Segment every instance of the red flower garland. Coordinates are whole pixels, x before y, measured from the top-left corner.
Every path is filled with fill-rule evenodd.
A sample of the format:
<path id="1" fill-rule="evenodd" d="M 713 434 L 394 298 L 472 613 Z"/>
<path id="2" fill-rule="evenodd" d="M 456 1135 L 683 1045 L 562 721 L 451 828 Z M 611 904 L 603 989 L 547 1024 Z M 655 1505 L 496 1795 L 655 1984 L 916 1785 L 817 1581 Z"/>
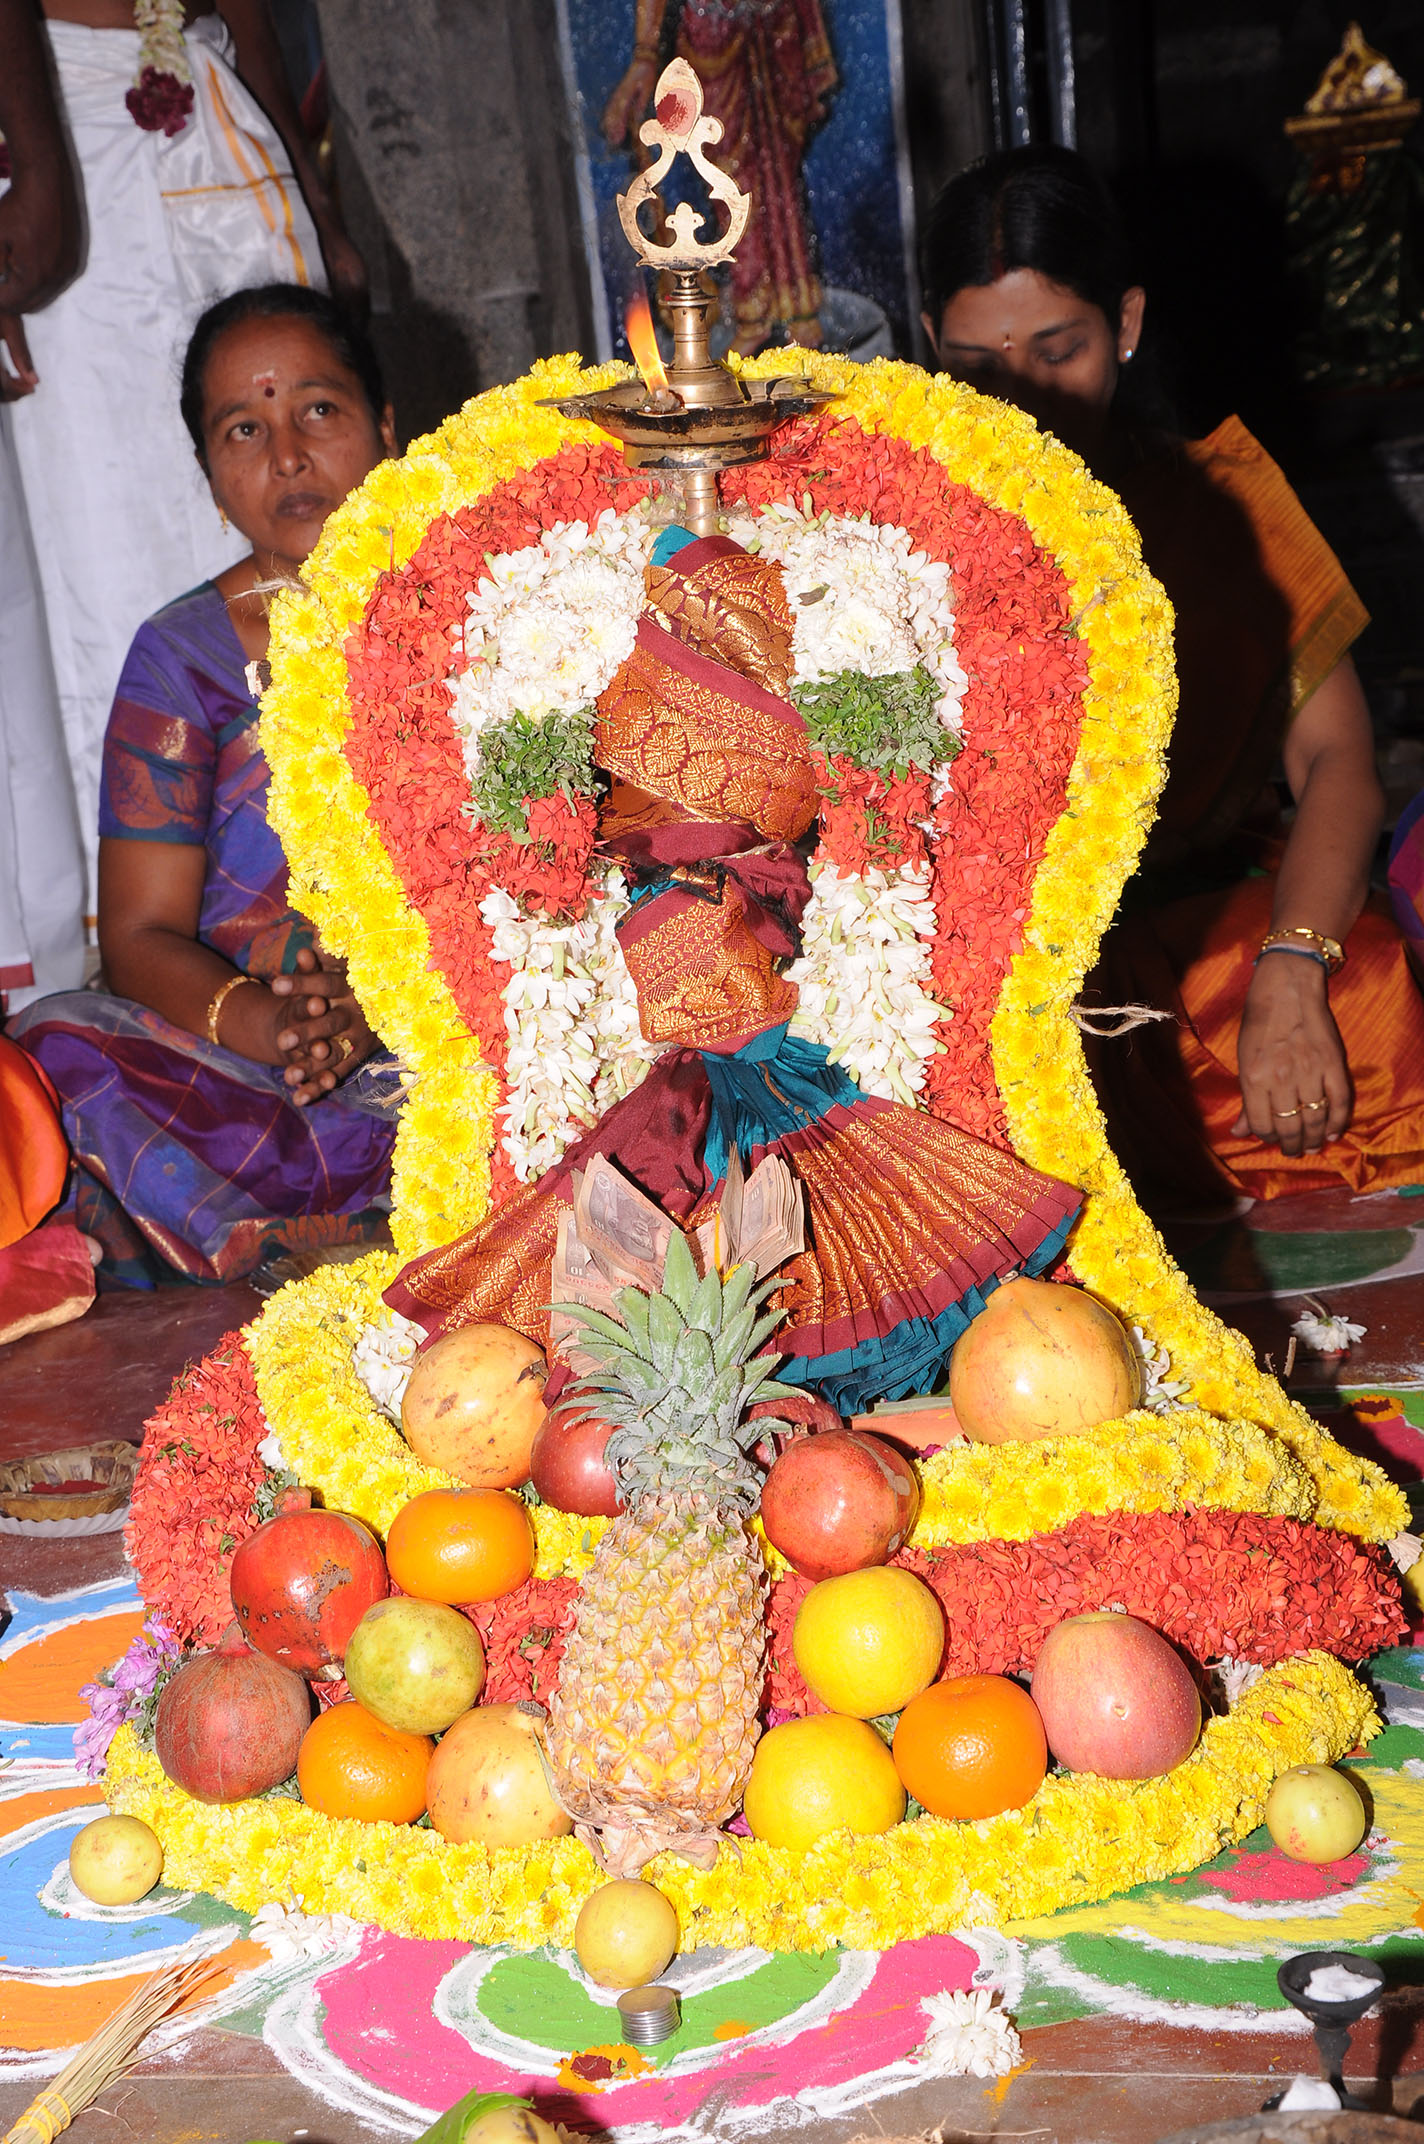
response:
<path id="1" fill-rule="evenodd" d="M 984 1542 L 933 1552 L 905 1551 L 892 1560 L 922 1577 L 935 1593 L 945 1614 L 947 1644 L 941 1674 L 1028 1672 L 1047 1633 L 1066 1618 L 1105 1607 L 1120 1607 L 1162 1632 L 1198 1663 L 1226 1657 L 1267 1666 L 1314 1646 L 1347 1661 L 1361 1660 L 1398 1641 L 1407 1629 L 1393 1568 L 1384 1552 L 1348 1536 L 1289 1519 L 1200 1507 L 1184 1513 L 1085 1515 L 1057 1532 L 1020 1543 Z M 811 1582 L 790 1575 L 773 1586 L 769 1615 L 768 1704 L 795 1715 L 826 1709 L 811 1695 L 795 1664 L 791 1641 L 795 1618 Z"/>
<path id="2" fill-rule="evenodd" d="M 237 1331 L 226 1335 L 212 1352 L 177 1380 L 168 1398 L 146 1424 L 125 1540 L 144 1601 L 187 1647 L 213 1645 L 233 1618 L 227 1575 L 234 1549 L 258 1524 L 253 1504 L 267 1473 L 257 1449 L 268 1430 L 251 1367 Z"/>
<path id="3" fill-rule="evenodd" d="M 1314 1645 L 1347 1660 L 1364 1659 L 1406 1634 L 1397 1581 L 1385 1553 L 1350 1536 L 1289 1519 L 1200 1508 L 1182 1513 L 1084 1515 L 1060 1530 L 1019 1543 L 992 1541 L 936 1551 L 905 1551 L 893 1560 L 923 1577 L 941 1601 L 948 1629 L 943 1673 L 1026 1671 L 1049 1629 L 1067 1617 L 1107 1606 L 1121 1607 L 1159 1629 L 1199 1663 L 1224 1656 L 1267 1665 Z M 233 1550 L 258 1524 L 253 1506 L 266 1472 L 256 1450 L 267 1430 L 247 1358 L 233 1334 L 182 1379 L 147 1426 L 127 1539 L 144 1602 L 189 1646 L 214 1643 L 231 1618 L 227 1575 Z M 529 1580 L 501 1600 L 467 1610 L 486 1643 L 488 1702 L 549 1698 L 580 1591 L 574 1579 Z M 790 1574 L 775 1582 L 770 1596 L 768 1702 L 779 1712 L 819 1710 L 795 1667 L 790 1634 L 810 1582 Z"/>

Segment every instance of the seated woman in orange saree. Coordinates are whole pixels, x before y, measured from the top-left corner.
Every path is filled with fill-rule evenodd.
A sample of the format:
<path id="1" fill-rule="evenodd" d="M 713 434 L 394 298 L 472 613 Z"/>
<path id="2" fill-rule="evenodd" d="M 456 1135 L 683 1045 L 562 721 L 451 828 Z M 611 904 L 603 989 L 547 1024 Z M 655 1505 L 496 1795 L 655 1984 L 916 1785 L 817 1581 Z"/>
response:
<path id="1" fill-rule="evenodd" d="M 1384 901 L 1367 899 L 1369 868 L 1383 813 L 1368 711 L 1348 650 L 1369 621 L 1341 568 L 1277 466 L 1235 417 L 1198 442 L 1168 434 L 1141 373 L 1148 295 L 1132 274 L 1126 239 L 1108 192 L 1077 153 L 1045 144 L 995 154 L 955 177 L 932 207 L 924 237 L 925 327 L 942 365 L 979 388 L 1022 406 L 1076 450 L 1122 498 L 1141 533 L 1145 561 L 1174 604 L 1180 701 L 1157 824 L 1083 999 L 1088 1006 L 1146 1006 L 1170 1017 L 1088 1046 L 1111 1143 L 1148 1210 L 1221 1205 L 1223 1193 L 1261 1198 L 1341 1184 L 1361 1191 L 1424 1177 L 1424 1009 Z M 1279 826 L 1273 797 L 1256 825 L 1263 791 L 1281 761 L 1296 808 L 1288 831 Z"/>
<path id="2" fill-rule="evenodd" d="M 54 1089 L 42 1069 L 12 1042 L 0 1034 L 0 1344 L 81 1316 L 94 1298 L 95 1282 L 89 1239 L 68 1222 L 40 1226 L 62 1199 L 71 1162 Z"/>
<path id="3" fill-rule="evenodd" d="M 601 817 L 601 848 L 621 860 L 634 900 L 617 933 L 637 992 L 643 1036 L 665 1047 L 646 1078 L 553 1167 L 464 1238 L 415 1260 L 386 1293 L 389 1304 L 432 1330 L 496 1319 L 547 1345 L 551 1271 L 560 1211 L 571 1206 L 573 1173 L 603 1154 L 685 1228 L 715 1212 L 733 1148 L 749 1170 L 767 1153 L 780 1154 L 803 1189 L 807 1247 L 783 1269 L 782 1379 L 821 1393 L 845 1414 L 876 1400 L 933 1389 L 957 1337 L 1002 1279 L 1046 1270 L 1058 1259 L 1081 1195 L 940 1118 L 863 1093 L 820 1046 L 787 1034 L 798 993 L 782 972 L 799 950 L 799 923 L 811 891 L 801 844 L 815 823 L 818 801 L 805 725 L 790 699 L 792 619 L 780 569 L 721 537 L 695 539 L 674 528 L 660 538 L 647 573 L 648 602 L 633 651 L 599 701 L 594 754 L 612 783 Z"/>
<path id="4" fill-rule="evenodd" d="M 1331 1111 L 1330 1137 L 1318 1150 L 1293 1153 L 1263 1142 L 1244 1118 L 1238 1044 L 1256 957 L 1277 920 L 1285 846 L 1268 777 L 1283 756 L 1287 772 L 1324 700 L 1359 691 L 1347 653 L 1369 618 L 1342 569 L 1275 463 L 1235 418 L 1207 438 L 1140 463 L 1119 485 L 1142 535 L 1144 557 L 1175 603 L 1180 706 L 1169 754 L 1169 777 L 1142 871 L 1125 892 L 1122 917 L 1107 937 L 1086 1001 L 1169 1009 L 1176 1018 L 1089 1048 L 1116 1151 L 1149 1204 L 1218 1203 L 1224 1187 L 1261 1199 L 1343 1183 L 1358 1192 L 1416 1180 L 1424 1173 L 1424 1006 L 1386 897 L 1370 895 L 1343 941 L 1344 963 L 1329 977 L 1328 1006 L 1348 1065 L 1347 1122 Z M 1302 1111 L 1318 1097 L 1292 1094 Z"/>

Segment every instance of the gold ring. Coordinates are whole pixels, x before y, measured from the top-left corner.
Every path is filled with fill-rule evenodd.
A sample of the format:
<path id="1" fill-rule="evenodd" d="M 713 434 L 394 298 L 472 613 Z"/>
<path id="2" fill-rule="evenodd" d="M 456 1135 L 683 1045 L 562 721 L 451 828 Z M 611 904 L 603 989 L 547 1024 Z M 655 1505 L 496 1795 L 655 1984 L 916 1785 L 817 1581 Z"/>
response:
<path id="1" fill-rule="evenodd" d="M 1328 1107 L 1328 1097 L 1324 1095 L 1316 1101 L 1302 1106 L 1309 1111 L 1316 1111 Z"/>
<path id="2" fill-rule="evenodd" d="M 1301 1113 L 1299 1107 L 1288 1109 L 1275 1109 L 1272 1113 L 1275 1118 L 1293 1118 Z"/>
<path id="3" fill-rule="evenodd" d="M 344 1033 L 335 1038 L 335 1044 L 339 1052 L 338 1063 L 344 1063 L 354 1052 L 354 1046 L 349 1036 Z"/>

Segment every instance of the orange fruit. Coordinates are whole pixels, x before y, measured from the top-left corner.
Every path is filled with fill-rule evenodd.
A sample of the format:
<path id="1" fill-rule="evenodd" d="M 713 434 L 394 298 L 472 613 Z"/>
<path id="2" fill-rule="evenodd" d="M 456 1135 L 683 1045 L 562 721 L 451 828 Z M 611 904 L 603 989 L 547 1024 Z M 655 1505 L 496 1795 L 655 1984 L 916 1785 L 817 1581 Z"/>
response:
<path id="1" fill-rule="evenodd" d="M 298 1754 L 297 1779 L 303 1801 L 325 1814 L 374 1822 L 411 1823 L 426 1810 L 426 1777 L 435 1746 L 429 1737 L 388 1727 L 354 1700 L 345 1700 L 318 1715 L 306 1732 Z"/>
<path id="2" fill-rule="evenodd" d="M 953 1819 L 982 1819 L 1023 1805 L 1038 1791 L 1047 1769 L 1047 1745 L 1043 1723 L 1031 1697 L 1016 1683 L 1003 1675 L 973 1674 L 939 1681 L 912 1698 L 901 1713 L 892 1744 L 893 1761 L 905 1787 L 930 1815 Z"/>
<path id="3" fill-rule="evenodd" d="M 386 1560 L 391 1576 L 404 1593 L 420 1599 L 456 1606 L 492 1600 L 512 1591 L 532 1574 L 535 1539 L 523 1500 L 503 1489 L 453 1489 L 426 1491 L 402 1507 L 391 1524 L 386 1541 Z"/>

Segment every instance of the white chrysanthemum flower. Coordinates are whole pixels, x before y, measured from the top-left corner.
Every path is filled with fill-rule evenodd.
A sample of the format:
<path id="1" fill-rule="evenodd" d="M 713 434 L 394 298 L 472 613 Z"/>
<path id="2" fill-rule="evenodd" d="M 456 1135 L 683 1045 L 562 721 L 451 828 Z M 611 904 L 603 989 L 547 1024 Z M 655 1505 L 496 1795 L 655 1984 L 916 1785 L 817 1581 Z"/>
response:
<path id="1" fill-rule="evenodd" d="M 1227 1658 L 1210 1664 L 1210 1670 L 1229 1708 L 1234 1708 L 1242 1696 L 1260 1680 L 1265 1671 L 1263 1665 Z"/>
<path id="2" fill-rule="evenodd" d="M 1305 1310 L 1293 1321 L 1291 1330 L 1312 1352 L 1322 1355 L 1342 1354 L 1366 1335 L 1367 1327 L 1341 1316 L 1329 1313 L 1322 1305 L 1314 1304 L 1312 1308 Z"/>
<path id="3" fill-rule="evenodd" d="M 574 711 L 595 701 L 631 651 L 644 598 L 643 574 L 655 533 L 639 516 L 620 516 L 608 508 L 593 524 L 561 524 L 545 532 L 538 544 L 488 560 L 488 575 L 469 596 L 467 619 L 450 684 L 453 719 L 463 741 L 467 768 L 473 780 L 479 772 L 481 733 L 518 713 L 535 720 L 552 713 Z"/>
<path id="4" fill-rule="evenodd" d="M 284 1964 L 336 1954 L 361 1937 L 365 1924 L 343 1914 L 313 1915 L 274 1902 L 258 1907 L 248 1931 L 251 1939 L 267 1949 L 274 1963 Z"/>
<path id="5" fill-rule="evenodd" d="M 970 2075 L 982 2079 L 1007 2075 L 1022 2062 L 1022 2040 L 1005 2011 L 995 2003 L 994 1992 L 986 1987 L 931 1995 L 921 2001 L 931 2024 L 917 2058 L 923 2067 L 938 2076 Z"/>
<path id="6" fill-rule="evenodd" d="M 843 879 L 830 862 L 811 865 L 812 895 L 802 922 L 802 954 L 786 971 L 801 993 L 792 1031 L 824 1046 L 866 1092 L 911 1103 L 924 1085 L 927 1060 L 939 1048 L 935 1024 L 950 1013 L 930 995 L 931 951 L 936 923 L 926 867 L 906 868 L 892 874 L 875 868 Z"/>
<path id="7" fill-rule="evenodd" d="M 1130 1330 L 1144 1372 L 1144 1396 L 1141 1405 L 1151 1411 L 1164 1414 L 1179 1410 L 1188 1404 L 1191 1388 L 1189 1380 L 1171 1378 L 1171 1357 L 1165 1349 L 1148 1339 L 1141 1327 L 1134 1325 Z"/>
<path id="8" fill-rule="evenodd" d="M 404 1396 L 418 1346 L 425 1336 L 422 1327 L 395 1311 L 385 1308 L 378 1319 L 366 1323 L 353 1348 L 353 1369 L 377 1407 L 398 1425 Z"/>
<path id="9" fill-rule="evenodd" d="M 616 925 L 628 906 L 622 874 L 611 872 L 601 897 L 578 922 L 554 922 L 524 915 L 507 893 L 493 892 L 481 903 L 481 914 L 491 930 L 493 957 L 511 969 L 503 994 L 508 1038 L 503 1142 L 520 1182 L 536 1180 L 615 1101 L 637 1086 L 657 1052 L 639 1032 L 636 995 L 616 938 Z"/>

